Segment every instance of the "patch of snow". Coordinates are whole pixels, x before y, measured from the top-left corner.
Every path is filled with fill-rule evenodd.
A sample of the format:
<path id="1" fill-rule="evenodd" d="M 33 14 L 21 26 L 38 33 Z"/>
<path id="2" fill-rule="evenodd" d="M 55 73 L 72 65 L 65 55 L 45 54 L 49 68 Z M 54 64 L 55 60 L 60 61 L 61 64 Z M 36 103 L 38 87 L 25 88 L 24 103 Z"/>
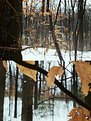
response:
<path id="1" fill-rule="evenodd" d="M 68 112 L 72 109 L 73 105 L 72 101 L 70 101 L 67 103 L 64 101 L 59 100 L 55 100 L 54 102 L 53 115 L 48 112 L 48 110 L 45 106 L 45 109 L 41 111 L 41 109 L 37 108 L 39 109 L 34 110 L 33 119 L 33 121 L 67 121 L 68 119 Z M 5 97 L 4 103 L 5 101 L 4 110 L 4 121 L 21 121 L 21 113 L 22 103 L 21 99 L 18 99 L 18 104 L 17 108 L 18 106 L 17 112 L 18 110 L 17 115 L 18 113 L 17 118 L 14 118 L 14 99 L 12 99 L 10 108 L 11 112 L 9 116 L 9 98 L 7 97 Z"/>
<path id="2" fill-rule="evenodd" d="M 18 105 L 17 108 L 17 115 L 18 113 L 17 118 L 14 118 L 14 106 L 15 102 L 14 104 L 14 100 L 13 96 L 12 99 L 9 103 L 9 97 L 5 97 L 4 100 L 4 112 L 3 116 L 4 114 L 4 119 L 2 120 L 7 121 L 21 121 L 21 113 L 22 103 L 20 98 L 18 98 L 17 105 Z M 9 112 L 10 111 L 12 112 Z"/>

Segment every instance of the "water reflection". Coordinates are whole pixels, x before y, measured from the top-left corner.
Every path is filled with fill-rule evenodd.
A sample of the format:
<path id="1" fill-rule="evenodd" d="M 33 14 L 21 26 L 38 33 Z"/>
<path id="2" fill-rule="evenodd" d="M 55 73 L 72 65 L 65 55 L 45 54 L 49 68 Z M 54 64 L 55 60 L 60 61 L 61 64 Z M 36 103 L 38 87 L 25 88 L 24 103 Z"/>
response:
<path id="1" fill-rule="evenodd" d="M 73 105 L 73 102 L 72 101 L 68 101 L 67 103 L 63 100 L 54 100 L 54 101 L 53 103 L 51 99 L 50 101 L 50 105 L 49 106 L 49 101 L 46 101 L 38 106 L 38 109 L 34 110 L 33 111 L 33 121 L 47 121 L 45 120 L 50 121 L 67 121 L 68 119 L 68 112 L 72 109 Z M 14 118 L 14 99 L 13 97 L 10 103 L 9 101 L 9 97 L 5 97 L 4 102 L 4 121 L 21 121 L 21 117 L 22 113 L 21 108 L 22 110 L 22 102 L 20 98 L 18 98 L 18 105 L 17 114 L 17 118 Z M 10 106 L 10 110 L 9 108 Z M 12 112 L 9 112 L 10 111 Z"/>

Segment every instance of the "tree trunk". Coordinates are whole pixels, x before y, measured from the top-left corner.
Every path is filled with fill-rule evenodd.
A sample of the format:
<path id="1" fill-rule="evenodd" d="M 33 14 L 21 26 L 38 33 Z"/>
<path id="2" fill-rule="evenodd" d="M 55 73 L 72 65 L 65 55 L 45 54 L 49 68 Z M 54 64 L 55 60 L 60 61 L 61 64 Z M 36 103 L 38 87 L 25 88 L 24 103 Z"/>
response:
<path id="1" fill-rule="evenodd" d="M 13 90 L 13 86 L 14 82 L 13 84 L 12 73 L 11 64 L 9 62 L 9 116 L 11 116 L 12 110 L 12 102 Z"/>
<path id="2" fill-rule="evenodd" d="M 83 50 L 83 45 L 84 47 L 83 42 L 83 13 L 84 15 L 83 6 L 83 0 L 79 0 L 78 10 L 78 14 L 79 26 L 79 48 L 82 52 Z"/>
<path id="3" fill-rule="evenodd" d="M 17 118 L 17 107 L 18 95 L 18 74 L 19 74 L 18 70 L 19 72 L 18 67 L 16 67 L 16 73 L 15 86 L 15 106 L 14 113 L 14 117 Z"/>
<path id="4" fill-rule="evenodd" d="M 0 0 L 0 58 L 3 59 L 7 60 L 8 59 L 10 60 L 14 58 L 15 56 L 15 58 L 19 56 L 20 58 L 20 51 L 15 48 L 20 48 L 19 42 L 20 43 L 21 32 L 22 26 L 21 28 L 22 23 L 21 25 L 22 21 L 21 23 L 22 13 L 21 15 L 22 11 L 22 1 L 20 0 Z M 14 49 L 11 49 L 12 48 Z"/>
<path id="5" fill-rule="evenodd" d="M 0 61 L 0 74 L 1 72 L 0 79 L 0 121 L 3 121 L 3 108 L 4 102 L 4 98 L 5 84 L 5 74 L 6 72 L 4 67 L 3 66 L 2 61 Z"/>
<path id="6" fill-rule="evenodd" d="M 33 82 L 34 84 L 33 80 L 28 77 L 24 75 L 23 81 L 23 85 L 21 86 L 23 86 L 22 95 L 22 121 L 32 121 L 32 106 L 33 92 Z"/>

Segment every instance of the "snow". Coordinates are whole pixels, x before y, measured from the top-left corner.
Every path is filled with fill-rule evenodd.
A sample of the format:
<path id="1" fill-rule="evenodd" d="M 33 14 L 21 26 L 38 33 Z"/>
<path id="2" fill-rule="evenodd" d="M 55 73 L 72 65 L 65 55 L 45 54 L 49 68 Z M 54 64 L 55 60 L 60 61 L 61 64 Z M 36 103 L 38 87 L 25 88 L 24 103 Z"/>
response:
<path id="1" fill-rule="evenodd" d="M 56 51 L 51 49 L 47 51 L 45 48 L 39 48 L 35 49 L 31 48 L 29 49 L 28 49 L 24 51 L 22 51 L 23 60 L 36 60 L 40 61 L 41 60 L 46 60 L 44 61 L 48 60 L 50 61 L 53 60 L 58 60 L 58 57 L 54 54 L 56 54 Z"/>
<path id="2" fill-rule="evenodd" d="M 37 112 L 33 119 L 33 121 L 38 121 L 36 120 L 43 121 L 64 121 L 62 120 L 67 121 L 68 121 L 68 113 L 72 108 L 73 106 L 71 101 L 67 103 L 65 101 L 57 100 L 54 102 L 55 107 L 54 105 L 54 113 L 53 118 L 51 114 L 51 117 L 49 114 L 48 116 L 48 111 L 45 112 L 45 115 L 42 111 L 41 115 L 38 115 L 38 110 L 34 112 Z"/>
<path id="3" fill-rule="evenodd" d="M 64 121 L 67 121 L 68 119 L 68 112 L 72 109 L 73 105 L 72 101 L 69 101 L 67 104 L 65 101 L 57 100 L 54 102 L 54 113 L 53 117 L 45 106 L 46 110 L 42 111 L 44 110 L 41 111 L 39 108 L 36 110 L 34 110 L 33 121 L 63 121 L 64 118 Z M 10 107 L 12 108 L 10 108 L 11 112 L 9 117 L 9 98 L 7 97 L 5 97 L 4 104 L 5 102 L 4 109 L 4 121 L 21 121 L 21 112 L 22 104 L 21 99 L 18 99 L 18 113 L 17 118 L 14 118 L 14 99 L 12 99 Z"/>
<path id="4" fill-rule="evenodd" d="M 45 48 L 35 48 L 37 49 L 32 48 L 28 48 L 28 49 L 22 51 L 22 54 L 23 60 L 36 60 L 41 61 L 39 60 L 50 61 L 59 61 L 59 59 L 57 55 L 57 53 L 55 49 L 48 49 L 48 50 Z M 69 61 L 73 61 L 74 59 L 74 54 L 75 56 L 74 51 L 61 50 L 62 55 L 66 63 L 69 63 Z M 77 51 L 77 60 L 83 60 L 88 59 L 86 60 L 91 60 L 91 51 L 87 51 L 83 52 Z"/>
<path id="5" fill-rule="evenodd" d="M 21 99 L 18 98 L 17 104 L 19 105 L 16 107 L 18 107 L 17 112 L 18 116 L 17 114 L 17 118 L 14 118 L 14 100 L 13 96 L 12 99 L 9 103 L 9 97 L 5 97 L 4 100 L 4 119 L 2 120 L 7 121 L 21 121 L 21 112 L 22 104 Z M 9 115 L 9 110 L 10 109 L 10 110 L 11 111 Z M 10 107 L 10 108 L 9 108 L 9 107 Z"/>

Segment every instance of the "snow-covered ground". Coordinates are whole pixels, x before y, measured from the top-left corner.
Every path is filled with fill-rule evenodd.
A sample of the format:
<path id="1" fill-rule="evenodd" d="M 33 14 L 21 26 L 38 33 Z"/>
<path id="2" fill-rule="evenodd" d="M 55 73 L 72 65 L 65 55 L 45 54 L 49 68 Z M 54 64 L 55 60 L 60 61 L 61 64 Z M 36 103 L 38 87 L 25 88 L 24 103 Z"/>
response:
<path id="1" fill-rule="evenodd" d="M 18 100 L 17 105 L 18 103 L 17 110 L 17 118 L 14 118 L 14 99 L 13 97 L 10 103 L 9 101 L 9 97 L 5 97 L 4 102 L 4 119 L 3 117 L 4 121 L 21 121 L 21 112 L 22 104 L 21 99 L 18 98 Z"/>
<path id="2" fill-rule="evenodd" d="M 72 101 L 69 101 L 67 104 L 65 101 L 57 100 L 55 101 L 54 102 L 54 108 L 53 115 L 51 114 L 50 113 L 49 107 L 47 110 L 46 106 L 44 110 L 43 108 L 42 110 L 39 108 L 35 110 L 34 109 L 33 116 L 33 121 L 67 121 L 68 119 L 68 114 L 71 109 L 72 109 L 73 105 Z M 9 106 L 9 98 L 7 97 L 5 97 L 4 104 L 5 102 L 4 109 L 4 121 L 21 121 L 21 112 L 22 104 L 21 99 L 18 98 L 18 105 L 17 114 L 17 118 L 14 118 L 14 100 L 13 98 L 11 102 Z M 9 115 L 9 108 L 10 106 L 10 111 L 11 111 Z"/>
<path id="3" fill-rule="evenodd" d="M 48 50 L 45 48 L 39 48 L 35 49 L 31 48 L 29 49 L 25 49 L 27 50 L 22 51 L 23 60 L 36 60 L 41 61 L 39 60 L 50 61 L 59 61 L 59 59 L 57 55 L 57 53 L 55 49 L 48 49 Z M 66 63 L 69 63 L 69 61 L 73 61 L 74 59 L 74 55 L 75 57 L 74 52 L 74 51 L 61 50 L 62 55 Z M 82 53 L 83 52 L 78 51 L 77 54 L 77 60 L 91 60 L 91 51 L 86 51 Z"/>
<path id="4" fill-rule="evenodd" d="M 48 110 L 47 109 L 44 113 L 42 110 L 40 114 L 39 111 L 41 110 L 36 109 L 38 110 L 34 111 L 34 114 L 33 121 L 38 121 L 36 120 L 41 121 L 68 121 L 68 115 L 69 111 L 73 108 L 73 104 L 72 101 L 70 101 L 67 103 L 64 101 L 59 100 L 55 100 L 54 103 L 54 114 L 53 115 L 49 114 Z"/>

